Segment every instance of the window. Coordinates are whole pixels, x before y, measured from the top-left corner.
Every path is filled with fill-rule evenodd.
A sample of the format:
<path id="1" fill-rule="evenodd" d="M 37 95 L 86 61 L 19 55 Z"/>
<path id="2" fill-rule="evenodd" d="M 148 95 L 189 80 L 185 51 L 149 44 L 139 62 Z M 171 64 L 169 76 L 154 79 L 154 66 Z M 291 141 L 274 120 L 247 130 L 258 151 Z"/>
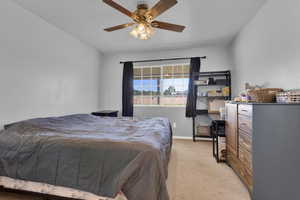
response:
<path id="1" fill-rule="evenodd" d="M 186 64 L 180 65 L 157 66 L 147 67 L 134 67 L 134 105 L 151 105 L 174 106 L 181 106 L 186 105 L 186 100 L 188 88 L 189 78 L 189 71 L 190 67 Z"/>

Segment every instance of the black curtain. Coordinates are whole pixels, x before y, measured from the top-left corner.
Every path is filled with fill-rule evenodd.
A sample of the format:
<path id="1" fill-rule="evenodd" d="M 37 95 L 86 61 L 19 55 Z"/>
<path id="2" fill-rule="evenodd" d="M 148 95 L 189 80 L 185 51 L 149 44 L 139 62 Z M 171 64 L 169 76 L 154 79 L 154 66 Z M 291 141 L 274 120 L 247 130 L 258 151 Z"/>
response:
<path id="1" fill-rule="evenodd" d="M 198 79 L 197 77 L 193 77 L 193 73 L 196 72 L 200 72 L 201 62 L 201 61 L 200 57 L 193 57 L 192 59 L 191 57 L 190 67 L 190 71 L 189 82 L 187 99 L 186 110 L 186 117 L 191 118 L 189 117 L 193 117 L 195 113 L 194 113 L 196 106 L 194 89 L 193 88 L 193 80 Z"/>
<path id="2" fill-rule="evenodd" d="M 123 77 L 122 102 L 122 115 L 132 117 L 133 115 L 133 63 L 131 62 L 125 62 L 124 65 L 123 73 Z"/>

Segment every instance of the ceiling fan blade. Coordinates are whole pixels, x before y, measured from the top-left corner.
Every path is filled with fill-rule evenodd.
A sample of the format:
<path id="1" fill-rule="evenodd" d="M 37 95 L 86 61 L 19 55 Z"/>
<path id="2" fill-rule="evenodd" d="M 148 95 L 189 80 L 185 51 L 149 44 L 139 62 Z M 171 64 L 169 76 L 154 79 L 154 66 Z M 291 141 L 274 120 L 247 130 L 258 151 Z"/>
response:
<path id="1" fill-rule="evenodd" d="M 176 4 L 177 4 L 177 0 L 160 0 L 154 7 L 149 10 L 148 14 L 152 16 L 153 18 L 153 19 L 160 15 L 164 12 L 172 7 Z"/>
<path id="2" fill-rule="evenodd" d="M 128 23 L 126 24 L 118 25 L 116 26 L 104 29 L 105 31 L 110 32 L 121 29 L 134 25 L 136 23 Z"/>
<path id="3" fill-rule="evenodd" d="M 103 0 L 103 2 L 114 8 L 124 14 L 131 18 L 134 18 L 134 14 L 122 6 L 118 4 L 112 0 Z"/>
<path id="4" fill-rule="evenodd" d="M 185 26 L 178 25 L 165 22 L 158 21 L 154 21 L 150 24 L 155 28 L 158 28 L 168 30 L 170 31 L 181 32 L 185 29 Z"/>

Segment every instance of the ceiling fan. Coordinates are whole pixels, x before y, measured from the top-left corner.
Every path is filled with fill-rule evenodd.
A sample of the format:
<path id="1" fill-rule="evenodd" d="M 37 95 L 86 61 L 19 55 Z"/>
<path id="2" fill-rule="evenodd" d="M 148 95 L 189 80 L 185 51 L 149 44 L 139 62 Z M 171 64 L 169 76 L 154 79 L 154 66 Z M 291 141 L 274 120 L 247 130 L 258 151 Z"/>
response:
<path id="1" fill-rule="evenodd" d="M 133 12 L 131 12 L 122 6 L 118 4 L 112 0 L 103 0 L 103 2 L 114 8 L 124 14 L 131 18 L 134 22 L 119 25 L 112 27 L 104 29 L 105 31 L 110 32 L 125 28 L 130 26 L 134 26 L 133 30 L 129 33 L 133 36 L 142 40 L 146 40 L 150 38 L 154 33 L 154 28 L 164 29 L 169 31 L 182 32 L 185 28 L 185 26 L 178 25 L 160 21 L 154 19 L 164 12 L 172 7 L 177 4 L 177 0 L 160 0 L 153 8 L 149 9 L 148 4 L 144 1 L 138 1 L 137 10 Z"/>

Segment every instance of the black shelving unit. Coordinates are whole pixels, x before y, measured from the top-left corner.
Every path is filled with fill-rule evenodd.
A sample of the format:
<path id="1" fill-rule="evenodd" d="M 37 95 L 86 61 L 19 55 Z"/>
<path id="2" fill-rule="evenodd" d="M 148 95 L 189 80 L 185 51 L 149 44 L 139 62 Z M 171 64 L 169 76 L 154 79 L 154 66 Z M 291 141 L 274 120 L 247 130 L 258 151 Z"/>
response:
<path id="1" fill-rule="evenodd" d="M 208 109 L 198 109 L 197 106 L 198 98 L 206 98 L 210 100 L 215 99 L 221 99 L 225 101 L 230 100 L 231 100 L 231 72 L 229 71 L 211 71 L 209 72 L 204 72 L 194 73 L 193 76 L 193 86 L 194 84 L 193 90 L 194 98 L 195 101 L 193 117 L 193 141 L 196 141 L 198 137 L 199 138 L 211 138 L 211 136 L 201 135 L 196 134 L 197 132 L 196 127 L 202 123 L 203 126 L 208 126 L 208 130 L 210 125 L 211 121 L 217 119 L 216 115 L 210 114 Z M 224 87 L 228 87 L 229 89 L 229 95 L 227 96 L 204 96 L 198 95 L 198 91 L 201 91 L 201 88 L 205 88 L 207 89 L 212 86 L 217 86 L 222 88 Z M 206 84 L 198 84 L 200 85 L 195 84 L 195 81 L 199 80 L 203 80 L 204 79 L 208 79 L 212 80 L 210 81 Z M 215 80 L 219 80 L 216 84 Z"/>

